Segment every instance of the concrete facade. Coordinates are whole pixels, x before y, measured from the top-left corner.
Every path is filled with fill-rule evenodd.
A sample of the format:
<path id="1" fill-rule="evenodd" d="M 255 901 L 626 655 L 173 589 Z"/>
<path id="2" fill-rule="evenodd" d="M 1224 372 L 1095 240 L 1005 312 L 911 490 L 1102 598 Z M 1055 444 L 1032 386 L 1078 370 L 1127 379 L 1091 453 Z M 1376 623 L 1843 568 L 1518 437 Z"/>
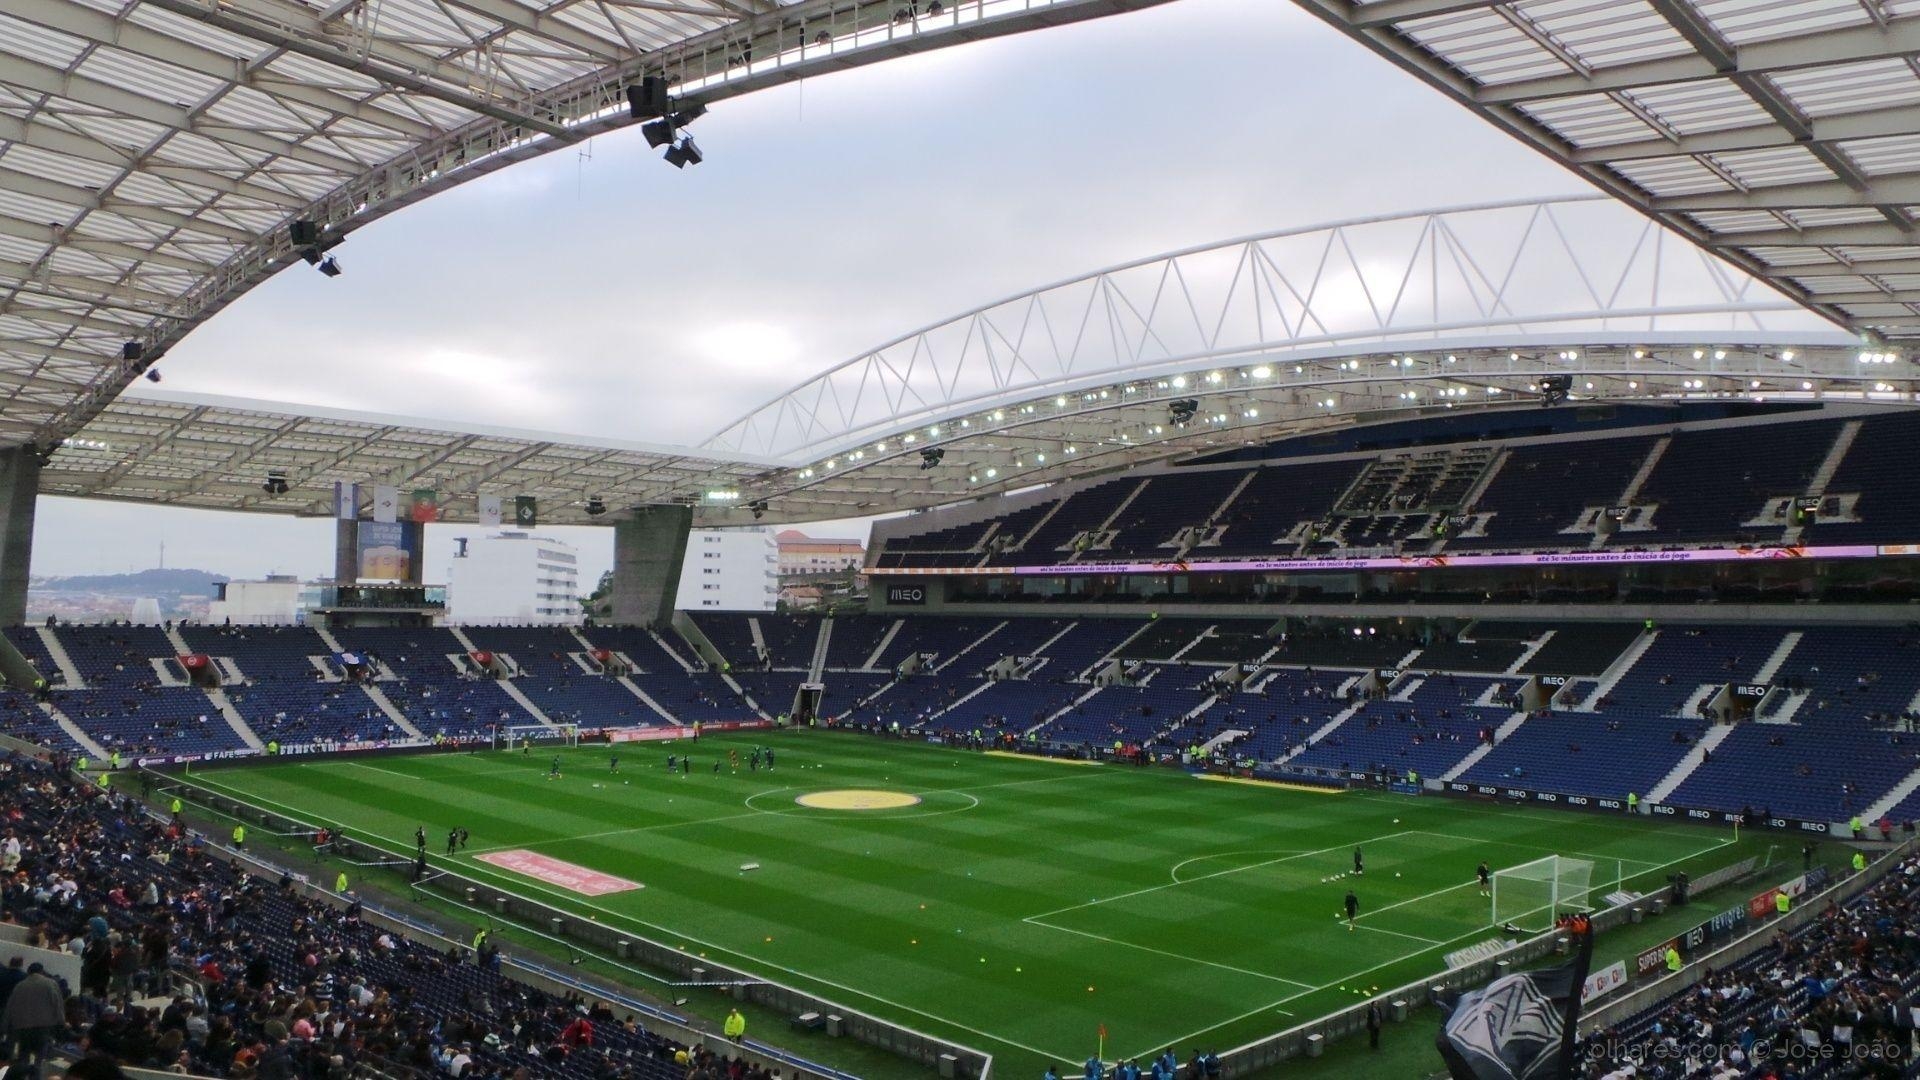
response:
<path id="1" fill-rule="evenodd" d="M 22 625 L 25 620 L 31 553 L 41 465 L 39 458 L 31 447 L 23 446 L 0 452 L 0 620 L 6 625 Z"/>
<path id="2" fill-rule="evenodd" d="M 665 626 L 670 618 L 691 530 L 692 508 L 682 505 L 658 505 L 635 508 L 614 525 L 614 556 L 610 598 L 613 621 L 623 624 Z"/>

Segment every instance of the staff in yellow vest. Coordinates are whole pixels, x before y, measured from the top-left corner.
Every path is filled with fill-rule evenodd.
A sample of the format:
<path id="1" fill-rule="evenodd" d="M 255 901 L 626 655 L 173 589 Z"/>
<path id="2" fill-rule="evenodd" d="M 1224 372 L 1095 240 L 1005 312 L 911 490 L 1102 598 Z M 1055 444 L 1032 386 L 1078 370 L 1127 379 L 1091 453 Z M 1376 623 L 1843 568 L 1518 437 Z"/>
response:
<path id="1" fill-rule="evenodd" d="M 1863 852 L 1856 851 L 1852 857 L 1851 862 L 1852 868 L 1855 873 L 1863 872 L 1867 866 L 1867 859 Z"/>
<path id="2" fill-rule="evenodd" d="M 1683 968 L 1683 960 L 1676 946 L 1669 945 L 1665 954 L 1666 969 L 1671 973 L 1677 973 Z"/>
<path id="3" fill-rule="evenodd" d="M 336 878 L 335 887 L 335 892 L 343 894 L 348 891 L 349 885 L 349 881 L 348 876 L 345 871 L 341 871 Z"/>
<path id="4" fill-rule="evenodd" d="M 235 847 L 243 846 L 246 835 L 246 827 L 242 824 L 236 824 L 232 831 L 232 841 Z"/>
<path id="5" fill-rule="evenodd" d="M 183 807 L 182 800 L 177 797 L 171 800 L 170 809 L 171 814 L 176 818 L 182 815 Z"/>
<path id="6" fill-rule="evenodd" d="M 1775 899 L 1776 914 L 1783 916 L 1789 913 L 1791 905 L 1791 899 L 1789 894 L 1785 890 L 1776 892 Z"/>

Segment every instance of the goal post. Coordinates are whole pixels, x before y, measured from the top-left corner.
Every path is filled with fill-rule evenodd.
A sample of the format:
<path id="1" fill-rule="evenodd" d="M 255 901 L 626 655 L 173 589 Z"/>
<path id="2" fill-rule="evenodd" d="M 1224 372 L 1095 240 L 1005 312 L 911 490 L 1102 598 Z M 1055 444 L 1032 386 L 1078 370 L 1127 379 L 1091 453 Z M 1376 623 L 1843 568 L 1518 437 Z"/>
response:
<path id="1" fill-rule="evenodd" d="M 1594 864 L 1589 860 L 1553 855 L 1494 872 L 1492 878 L 1492 925 L 1499 927 L 1510 927 L 1527 932 L 1543 932 L 1552 928 L 1559 915 L 1588 910 Z"/>
<path id="2" fill-rule="evenodd" d="M 573 748 L 579 746 L 579 730 L 577 724 L 531 725 L 496 726 L 493 730 L 492 749 L 504 751 L 520 749 L 524 740 L 534 748 Z"/>

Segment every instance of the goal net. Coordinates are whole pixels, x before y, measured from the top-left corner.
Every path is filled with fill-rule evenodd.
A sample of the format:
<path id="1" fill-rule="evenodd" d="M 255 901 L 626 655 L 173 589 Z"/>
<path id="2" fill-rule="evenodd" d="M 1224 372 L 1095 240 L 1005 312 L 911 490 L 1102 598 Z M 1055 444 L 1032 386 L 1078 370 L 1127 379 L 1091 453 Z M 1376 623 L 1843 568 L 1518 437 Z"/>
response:
<path id="1" fill-rule="evenodd" d="M 1499 927 L 1511 927 L 1528 932 L 1541 932 L 1551 929 L 1559 915 L 1587 910 L 1594 864 L 1590 861 L 1553 855 L 1495 872 L 1492 877 L 1492 924 Z"/>
<path id="2" fill-rule="evenodd" d="M 497 750 L 519 750 L 525 742 L 535 748 L 577 747 L 579 743 L 579 731 L 577 725 L 569 724 L 543 725 L 524 725 L 500 726 L 494 728 L 492 747 Z"/>

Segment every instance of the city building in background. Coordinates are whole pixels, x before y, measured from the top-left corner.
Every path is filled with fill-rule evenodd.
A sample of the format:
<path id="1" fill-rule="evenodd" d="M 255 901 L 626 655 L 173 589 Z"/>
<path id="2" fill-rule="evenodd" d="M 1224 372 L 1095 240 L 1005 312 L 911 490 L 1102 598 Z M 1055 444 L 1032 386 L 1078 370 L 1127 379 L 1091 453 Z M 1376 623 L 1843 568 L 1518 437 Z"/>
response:
<path id="1" fill-rule="evenodd" d="M 772 529 L 764 527 L 694 530 L 689 535 L 678 587 L 676 608 L 690 611 L 775 611 L 779 592 L 779 556 Z"/>
<path id="2" fill-rule="evenodd" d="M 452 623 L 578 624 L 585 614 L 579 602 L 578 555 L 572 544 L 522 531 L 506 531 L 464 539 L 460 553 L 451 561 L 447 589 L 447 620 Z"/>
<path id="3" fill-rule="evenodd" d="M 847 570 L 861 568 L 865 558 L 865 545 L 859 540 L 814 538 L 799 530 L 787 529 L 777 534 L 779 575 L 784 579 L 841 573 Z"/>
<path id="4" fill-rule="evenodd" d="M 206 621 L 213 624 L 254 625 L 286 625 L 303 624 L 317 593 L 317 586 L 309 586 L 293 574 L 270 574 L 264 580 L 219 582 L 214 587 L 215 591 L 206 613 Z"/>

